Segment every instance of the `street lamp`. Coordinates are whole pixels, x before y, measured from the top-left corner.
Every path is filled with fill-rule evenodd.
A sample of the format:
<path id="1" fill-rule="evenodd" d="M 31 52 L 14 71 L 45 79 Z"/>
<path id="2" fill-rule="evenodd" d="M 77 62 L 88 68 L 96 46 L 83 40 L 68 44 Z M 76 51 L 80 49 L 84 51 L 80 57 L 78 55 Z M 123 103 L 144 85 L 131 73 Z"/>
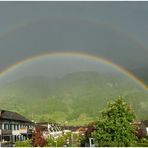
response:
<path id="1" fill-rule="evenodd" d="M 67 146 L 69 146 L 69 142 L 70 143 L 68 138 L 66 144 L 67 142 Z"/>
<path id="2" fill-rule="evenodd" d="M 57 141 L 55 140 L 54 142 L 56 143 L 56 148 L 57 146 Z"/>
<path id="3" fill-rule="evenodd" d="M 73 133 L 71 133 L 71 145 L 73 148 L 73 140 L 74 136 L 73 138 Z"/>

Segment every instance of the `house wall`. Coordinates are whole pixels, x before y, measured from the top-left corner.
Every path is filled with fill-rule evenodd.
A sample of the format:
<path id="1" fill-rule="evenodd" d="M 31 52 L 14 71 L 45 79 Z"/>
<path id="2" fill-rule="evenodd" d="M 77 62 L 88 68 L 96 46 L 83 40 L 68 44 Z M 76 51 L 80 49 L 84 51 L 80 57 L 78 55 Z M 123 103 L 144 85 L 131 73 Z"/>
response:
<path id="1" fill-rule="evenodd" d="M 148 127 L 146 127 L 146 136 L 148 136 Z"/>
<path id="2" fill-rule="evenodd" d="M 27 139 L 29 134 L 33 134 L 31 133 L 29 133 L 29 129 L 33 128 L 33 125 L 30 123 L 18 121 L 6 120 L 0 120 L 0 131 L 1 129 L 0 135 L 0 139 L 1 143 L 4 143 L 9 142 L 14 143 L 18 140 L 23 141 Z"/>
<path id="3" fill-rule="evenodd" d="M 145 136 L 148 136 L 148 131 L 146 129 L 147 127 L 142 123 L 141 122 L 141 127 L 140 127 L 142 130 Z"/>

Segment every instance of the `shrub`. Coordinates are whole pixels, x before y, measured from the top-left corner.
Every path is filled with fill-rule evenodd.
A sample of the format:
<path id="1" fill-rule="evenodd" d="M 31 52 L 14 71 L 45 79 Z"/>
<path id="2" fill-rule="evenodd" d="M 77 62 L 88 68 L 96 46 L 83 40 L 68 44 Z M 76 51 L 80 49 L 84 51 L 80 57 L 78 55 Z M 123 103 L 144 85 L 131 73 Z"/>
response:
<path id="1" fill-rule="evenodd" d="M 30 139 L 25 140 L 27 141 L 16 141 L 15 146 L 18 147 L 32 147 L 32 140 Z"/>

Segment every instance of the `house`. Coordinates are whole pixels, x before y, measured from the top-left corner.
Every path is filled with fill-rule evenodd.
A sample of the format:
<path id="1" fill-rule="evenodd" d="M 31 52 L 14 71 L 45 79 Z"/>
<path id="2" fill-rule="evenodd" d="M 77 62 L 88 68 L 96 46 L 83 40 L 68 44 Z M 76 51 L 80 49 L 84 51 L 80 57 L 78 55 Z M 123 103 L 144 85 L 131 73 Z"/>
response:
<path id="1" fill-rule="evenodd" d="M 40 146 L 42 147 L 46 145 L 47 143 L 48 138 L 51 138 L 55 139 L 63 135 L 63 131 L 61 126 L 60 125 L 56 123 L 40 122 L 41 123 L 36 123 L 35 126 L 33 134 L 33 144 L 34 148 L 36 146 Z"/>
<path id="2" fill-rule="evenodd" d="M 148 136 L 148 120 L 142 120 L 141 123 L 140 128 L 141 128 L 143 132 L 145 137 Z"/>
<path id="3" fill-rule="evenodd" d="M 70 126 L 66 125 L 68 126 L 63 126 L 64 131 L 65 130 L 68 130 L 72 132 L 76 132 L 79 128 L 86 128 L 83 126 Z"/>
<path id="4" fill-rule="evenodd" d="M 55 123 L 41 122 L 43 123 L 36 123 L 35 127 L 38 128 L 36 127 L 40 127 L 40 129 L 44 129 L 42 132 L 44 137 L 45 137 L 46 140 L 48 137 L 58 138 L 56 137 L 62 136 L 63 133 L 62 128 L 59 124 Z"/>
<path id="5" fill-rule="evenodd" d="M 34 125 L 31 121 L 27 119 L 23 116 L 15 112 L 4 110 L 0 110 L 0 142 L 1 146 L 11 146 L 18 140 L 23 141 L 27 139 L 32 137 L 32 130 Z"/>
<path id="6" fill-rule="evenodd" d="M 135 133 L 138 138 L 142 138 L 148 136 L 148 120 L 143 120 L 139 121 L 135 121 L 133 124 L 136 128 L 136 133 Z"/>

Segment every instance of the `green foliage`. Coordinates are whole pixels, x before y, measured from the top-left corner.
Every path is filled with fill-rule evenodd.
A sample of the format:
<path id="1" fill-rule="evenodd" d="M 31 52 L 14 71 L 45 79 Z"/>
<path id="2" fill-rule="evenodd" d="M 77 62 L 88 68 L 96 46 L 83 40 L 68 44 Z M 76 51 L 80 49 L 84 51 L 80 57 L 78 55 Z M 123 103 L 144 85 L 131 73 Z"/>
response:
<path id="1" fill-rule="evenodd" d="M 55 139 L 51 137 L 49 138 L 48 139 L 47 145 L 45 146 L 50 147 L 64 147 L 62 146 L 66 145 L 70 147 L 71 146 L 76 147 L 80 146 L 80 142 L 81 138 L 79 134 L 77 134 L 73 133 L 73 134 L 70 132 L 67 133 Z"/>
<path id="2" fill-rule="evenodd" d="M 56 147 L 56 144 L 53 138 L 48 138 L 47 145 L 45 146 L 50 147 Z"/>
<path id="3" fill-rule="evenodd" d="M 73 142 L 71 146 L 75 147 L 79 147 L 82 139 L 83 139 L 82 135 L 81 137 L 80 134 L 76 133 L 73 133 Z"/>
<path id="4" fill-rule="evenodd" d="M 51 137 L 49 139 L 48 137 L 47 145 L 45 146 L 50 147 L 63 147 L 66 143 L 68 138 L 68 140 L 69 140 L 71 136 L 71 133 L 67 133 L 67 134 L 61 136 L 55 139 Z"/>
<path id="5" fill-rule="evenodd" d="M 146 138 L 144 138 L 138 139 L 137 143 L 136 143 L 132 146 L 137 147 L 148 147 L 148 137 Z"/>
<path id="6" fill-rule="evenodd" d="M 54 120 L 50 118 L 49 119 L 49 115 L 43 115 L 39 118 L 39 122 L 44 122 L 55 123 L 55 120 Z"/>
<path id="7" fill-rule="evenodd" d="M 18 147 L 32 147 L 32 140 L 30 139 L 25 140 L 27 141 L 16 141 L 15 146 Z"/>
<path id="8" fill-rule="evenodd" d="M 135 147 L 148 147 L 148 143 L 136 143 L 137 144 L 133 146 Z"/>
<path id="9" fill-rule="evenodd" d="M 119 97 L 116 101 L 112 102 L 109 103 L 106 109 L 102 111 L 101 117 L 96 126 L 96 130 L 94 133 L 94 137 L 98 146 L 131 146 L 136 140 L 135 132 L 135 128 L 131 123 L 134 121 L 135 117 L 134 113 L 131 111 L 128 105 L 124 100 L 123 98 Z"/>
<path id="10" fill-rule="evenodd" d="M 26 77 L 15 81 L 11 83 L 0 88 L 0 105 L 5 109 L 18 112 L 28 118 L 37 122 L 42 121 L 46 121 L 50 118 L 62 123 L 68 120 L 68 124 L 75 125 L 84 125 L 95 120 L 98 114 L 98 107 L 100 111 L 108 100 L 109 101 L 119 95 L 123 95 L 128 103 L 132 101 L 134 110 L 135 110 L 137 118 L 144 119 L 148 119 L 148 112 L 147 108 L 148 104 L 148 93 L 141 88 L 135 83 L 131 80 L 123 75 L 120 74 L 115 76 L 107 73 L 102 74 L 95 72 L 75 72 L 56 79 L 50 79 L 40 76 Z"/>

